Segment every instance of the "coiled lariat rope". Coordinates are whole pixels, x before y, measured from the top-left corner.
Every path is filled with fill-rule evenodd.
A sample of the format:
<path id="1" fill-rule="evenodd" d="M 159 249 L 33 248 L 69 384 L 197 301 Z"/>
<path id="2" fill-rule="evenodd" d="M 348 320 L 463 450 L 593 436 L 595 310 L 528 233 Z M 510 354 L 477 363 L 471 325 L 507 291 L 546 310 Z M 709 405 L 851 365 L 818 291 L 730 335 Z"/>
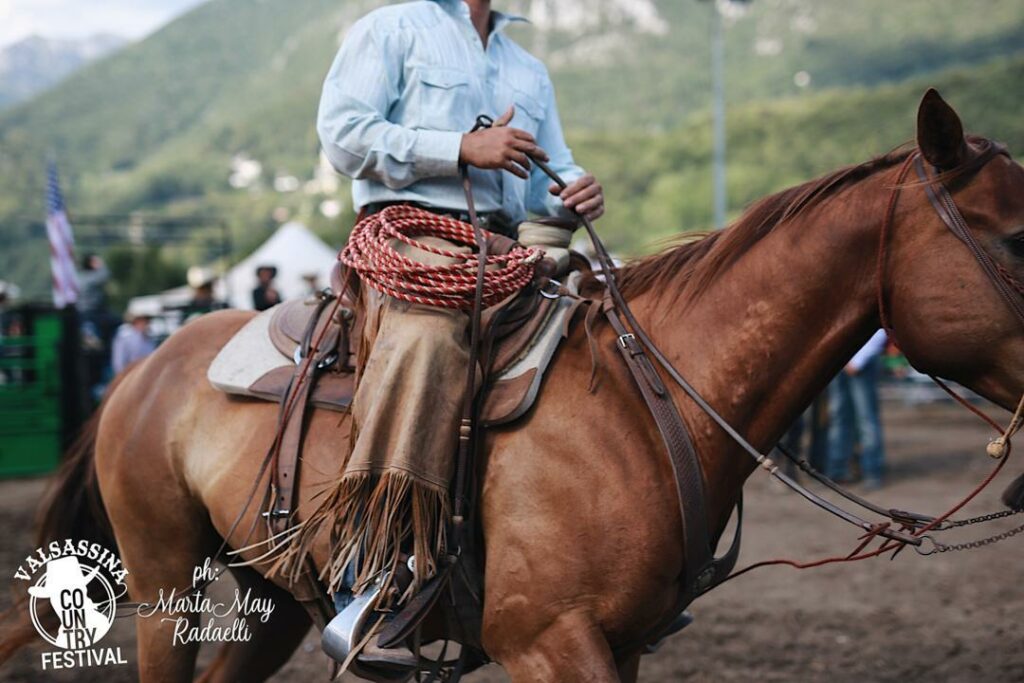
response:
<path id="1" fill-rule="evenodd" d="M 348 267 L 356 271 L 365 283 L 389 296 L 409 302 L 452 309 L 469 310 L 473 307 L 478 265 L 476 253 L 446 250 L 420 241 L 416 237 L 432 236 L 473 249 L 477 247 L 472 226 L 449 216 L 439 215 L 411 205 L 393 205 L 367 217 L 356 225 L 338 258 Z M 486 256 L 487 269 L 484 279 L 484 306 L 493 305 L 519 290 L 531 281 L 535 266 L 543 254 L 537 250 L 516 245 L 507 254 Z M 427 265 L 405 255 L 396 250 L 395 239 L 415 248 L 456 261 L 446 265 Z"/>

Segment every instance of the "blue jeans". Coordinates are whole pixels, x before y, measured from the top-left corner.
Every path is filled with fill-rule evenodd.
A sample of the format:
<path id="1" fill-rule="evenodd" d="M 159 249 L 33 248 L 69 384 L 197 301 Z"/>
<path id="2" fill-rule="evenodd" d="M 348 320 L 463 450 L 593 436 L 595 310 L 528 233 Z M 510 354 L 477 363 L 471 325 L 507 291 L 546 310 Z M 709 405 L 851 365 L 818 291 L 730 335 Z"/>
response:
<path id="1" fill-rule="evenodd" d="M 875 357 L 862 367 L 860 372 L 852 376 L 843 371 L 829 385 L 829 409 L 828 454 L 825 474 L 835 480 L 848 478 L 848 466 L 856 442 L 861 446 L 860 460 L 862 476 L 866 480 L 881 480 L 884 467 L 884 455 L 877 385 L 881 359 Z"/>

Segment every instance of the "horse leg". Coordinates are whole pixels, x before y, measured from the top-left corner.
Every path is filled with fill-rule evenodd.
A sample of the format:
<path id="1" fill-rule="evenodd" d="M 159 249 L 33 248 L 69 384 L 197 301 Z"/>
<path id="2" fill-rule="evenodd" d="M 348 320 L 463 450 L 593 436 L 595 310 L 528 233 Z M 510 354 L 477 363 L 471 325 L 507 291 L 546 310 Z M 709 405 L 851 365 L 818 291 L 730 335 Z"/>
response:
<path id="1" fill-rule="evenodd" d="M 156 601 L 180 598 L 192 587 L 193 573 L 216 548 L 217 538 L 203 507 L 179 481 L 164 454 L 152 449 L 153 445 L 119 437 L 123 432 L 118 391 L 103 415 L 96 447 L 96 469 L 100 490 L 127 574 L 126 582 L 130 599 L 150 605 L 140 609 L 136 621 L 139 679 L 143 683 L 192 681 L 199 644 L 187 638 L 188 630 L 198 624 L 198 614 L 170 612 L 158 608 Z"/>
<path id="2" fill-rule="evenodd" d="M 618 674 L 622 683 L 636 683 L 639 675 L 639 668 L 641 657 L 638 653 L 618 662 Z"/>
<path id="3" fill-rule="evenodd" d="M 141 609 L 136 619 L 139 679 L 142 683 L 159 682 L 187 682 L 193 680 L 196 658 L 200 644 L 179 636 L 198 624 L 198 615 L 176 613 L 170 614 L 154 607 L 162 593 L 167 599 L 174 588 L 176 596 L 186 593 L 191 586 L 194 568 L 203 563 L 204 553 L 188 525 L 184 523 L 169 530 L 165 519 L 163 529 L 157 526 L 149 527 L 152 537 L 138 536 L 128 529 L 144 532 L 144 526 L 118 524 L 120 509 L 111 505 L 111 516 L 124 564 L 129 571 L 126 581 L 129 595 L 134 600 L 154 606 Z M 136 508 L 134 512 L 137 517 L 144 512 Z"/>
<path id="4" fill-rule="evenodd" d="M 262 600 L 269 599 L 274 608 L 268 620 L 264 623 L 254 616 L 247 619 L 251 640 L 228 643 L 221 647 L 216 658 L 199 679 L 199 683 L 214 683 L 240 681 L 263 681 L 268 679 L 287 661 L 303 639 L 309 628 L 311 620 L 304 608 L 286 591 L 248 568 L 238 568 L 231 570 L 239 585 L 240 596 L 244 596 L 248 590 L 251 598 Z"/>
<path id="5" fill-rule="evenodd" d="M 507 652 L 500 648 L 496 650 L 497 659 L 505 668 L 514 683 L 521 683 L 541 681 L 560 682 L 619 683 L 621 679 L 611 650 L 604 635 L 588 614 L 580 611 L 569 611 L 558 616 L 550 623 L 537 629 L 525 629 L 536 634 L 524 641 L 520 630 L 516 639 L 521 645 L 510 647 Z M 508 619 L 508 623 L 518 623 L 521 628 L 524 624 L 508 611 L 502 610 L 502 619 Z"/>

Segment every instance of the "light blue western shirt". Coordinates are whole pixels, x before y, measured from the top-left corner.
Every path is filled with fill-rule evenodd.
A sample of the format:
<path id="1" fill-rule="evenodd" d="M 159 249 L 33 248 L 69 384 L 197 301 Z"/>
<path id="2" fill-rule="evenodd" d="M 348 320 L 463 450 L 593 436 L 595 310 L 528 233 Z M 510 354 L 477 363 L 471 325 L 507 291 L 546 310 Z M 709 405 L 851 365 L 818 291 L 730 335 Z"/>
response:
<path id="1" fill-rule="evenodd" d="M 457 169 L 462 134 L 469 131 L 480 113 L 496 118 L 514 104 L 516 113 L 509 125 L 530 132 L 550 157 L 550 166 L 569 183 L 582 174 L 564 140 L 550 78 L 543 64 L 502 33 L 509 23 L 526 19 L 495 12 L 486 49 L 470 19 L 469 8 L 462 0 L 422 0 L 379 8 L 356 22 L 347 34 L 325 81 L 318 116 L 318 131 L 325 154 L 338 171 L 353 178 L 353 199 L 357 208 L 374 202 L 411 201 L 434 207 L 464 211 L 467 207 Z M 559 198 L 548 194 L 549 179 L 534 166 L 528 182 L 506 171 L 470 169 L 476 207 L 481 212 L 499 211 L 513 225 L 525 219 L 528 212 L 543 215 L 565 215 Z"/>

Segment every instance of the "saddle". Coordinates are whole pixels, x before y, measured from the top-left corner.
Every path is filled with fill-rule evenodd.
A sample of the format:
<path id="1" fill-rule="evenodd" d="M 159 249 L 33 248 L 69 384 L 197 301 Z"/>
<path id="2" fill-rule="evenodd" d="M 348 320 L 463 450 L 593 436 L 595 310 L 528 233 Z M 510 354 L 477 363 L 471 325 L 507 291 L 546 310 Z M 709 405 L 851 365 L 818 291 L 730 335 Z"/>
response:
<path id="1" fill-rule="evenodd" d="M 272 460 L 273 504 L 265 513 L 270 536 L 286 530 L 296 505 L 303 429 L 309 408 L 346 412 L 351 408 L 363 320 L 352 300 L 345 296 L 338 302 L 333 292 L 346 292 L 340 263 L 332 273 L 331 289 L 306 299 L 290 301 L 258 314 L 233 336 L 210 365 L 207 375 L 212 386 L 230 395 L 273 402 L 280 404 L 280 446 Z M 580 306 L 592 302 L 577 295 L 576 284 L 590 263 L 578 255 L 571 262 L 576 266 L 563 285 L 540 272 L 536 280 L 518 293 L 485 310 L 481 318 L 483 333 L 479 344 L 479 365 L 483 379 L 478 397 L 480 426 L 508 424 L 525 415 L 537 400 L 545 373 L 562 340 L 567 337 Z M 420 592 L 381 638 L 400 643 L 431 612 L 446 582 L 440 576 Z M 313 572 L 308 570 L 292 589 L 322 630 L 334 612 Z M 464 595 L 453 607 L 461 612 L 454 621 L 469 625 L 470 634 L 462 627 L 457 640 L 467 646 L 479 646 L 478 602 Z"/>
<path id="2" fill-rule="evenodd" d="M 323 334 L 319 350 L 325 352 L 326 363 L 311 390 L 310 403 L 317 408 L 347 413 L 350 408 L 355 387 L 354 377 L 362 320 L 351 300 L 344 299 L 331 318 L 332 293 L 286 302 L 257 315 L 231 338 L 208 368 L 207 376 L 213 387 L 228 394 L 280 403 L 288 392 L 300 360 L 306 356 L 313 341 Z M 487 310 L 483 318 L 485 333 L 483 344 L 487 366 L 481 368 L 487 381 L 482 389 L 481 425 L 492 426 L 509 423 L 524 415 L 536 401 L 545 372 L 561 341 L 568 336 L 577 308 L 587 301 L 576 294 L 574 284 L 580 275 L 576 270 L 563 286 L 550 280 L 543 290 L 532 288 Z M 334 291 L 340 291 L 340 269 L 336 269 L 332 282 Z"/>

